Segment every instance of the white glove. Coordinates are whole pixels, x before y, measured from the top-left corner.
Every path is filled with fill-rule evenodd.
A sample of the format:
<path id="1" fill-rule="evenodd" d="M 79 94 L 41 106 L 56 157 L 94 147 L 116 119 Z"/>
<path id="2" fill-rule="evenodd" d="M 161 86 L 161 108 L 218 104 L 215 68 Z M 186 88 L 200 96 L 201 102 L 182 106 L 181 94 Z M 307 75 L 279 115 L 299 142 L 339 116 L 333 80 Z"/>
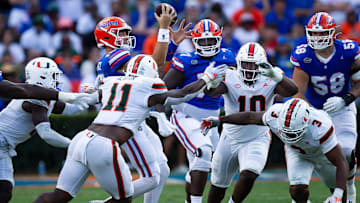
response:
<path id="1" fill-rule="evenodd" d="M 210 117 L 202 119 L 203 120 L 200 127 L 201 129 L 202 134 L 205 135 L 206 135 L 211 128 L 215 127 L 220 125 L 220 122 L 219 117 L 210 116 Z"/>
<path id="2" fill-rule="evenodd" d="M 211 62 L 209 66 L 205 69 L 204 73 L 201 79 L 203 79 L 206 83 L 207 84 L 211 81 L 215 80 L 217 78 L 223 77 L 225 74 L 227 66 L 224 64 L 214 67 L 215 63 L 216 62 Z"/>
<path id="3" fill-rule="evenodd" d="M 89 106 L 89 104 L 93 104 L 97 103 L 96 98 L 94 95 L 85 93 L 75 93 L 63 92 L 59 92 L 58 96 L 58 100 L 67 103 L 73 103 L 79 106 L 80 110 L 83 110 L 88 108 Z M 98 92 L 94 93 L 92 94 L 98 94 L 96 93 Z"/>
<path id="4" fill-rule="evenodd" d="M 80 88 L 81 92 L 90 93 L 92 93 L 96 91 L 97 90 L 96 87 L 89 83 L 84 83 L 80 85 Z"/>
<path id="5" fill-rule="evenodd" d="M 162 112 L 150 111 L 150 115 L 156 118 L 157 120 L 159 131 L 160 135 L 164 137 L 167 137 L 174 133 L 176 127 L 172 124 L 170 123 L 166 117 L 165 113 Z"/>
<path id="6" fill-rule="evenodd" d="M 261 62 L 263 63 L 256 63 L 259 67 L 260 74 L 270 78 L 276 82 L 280 82 L 282 80 L 283 76 L 282 71 L 280 73 L 279 69 L 274 68 L 271 64 L 266 62 Z"/>
<path id="7" fill-rule="evenodd" d="M 340 188 L 335 188 L 335 189 L 332 196 L 328 197 L 324 202 L 325 203 L 342 203 L 342 199 L 343 193 L 344 191 Z"/>
<path id="8" fill-rule="evenodd" d="M 329 98 L 328 98 L 324 104 L 323 105 L 323 109 L 328 113 L 333 113 L 340 110 L 345 107 L 345 102 L 343 98 L 342 97 L 334 96 Z"/>
<path id="9" fill-rule="evenodd" d="M 211 90 L 210 89 L 218 87 L 221 82 L 223 81 L 224 77 L 223 75 L 223 77 L 219 77 L 214 80 L 209 82 L 209 83 L 206 84 L 207 90 Z"/>

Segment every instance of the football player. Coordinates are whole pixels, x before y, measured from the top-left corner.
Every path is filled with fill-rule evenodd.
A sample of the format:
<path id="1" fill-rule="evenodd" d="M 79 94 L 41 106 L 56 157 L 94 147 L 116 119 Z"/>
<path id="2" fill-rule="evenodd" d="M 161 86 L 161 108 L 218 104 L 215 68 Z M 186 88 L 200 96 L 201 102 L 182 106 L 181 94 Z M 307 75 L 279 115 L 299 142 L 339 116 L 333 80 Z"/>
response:
<path id="1" fill-rule="evenodd" d="M 296 203 L 306 203 L 309 196 L 309 190 L 308 186 L 313 172 L 314 171 L 319 175 L 327 187 L 331 189 L 332 195 L 323 202 L 328 203 L 337 203 L 346 202 L 346 194 L 343 193 L 346 189 L 346 181 L 349 168 L 343 153 L 335 135 L 334 124 L 325 112 L 311 107 L 302 99 L 296 98 L 288 101 L 282 104 L 274 104 L 265 112 L 242 112 L 224 116 L 206 118 L 201 125 L 204 131 L 208 128 L 219 125 L 221 123 L 228 123 L 242 125 L 254 124 L 255 125 L 265 125 L 283 141 L 285 145 L 287 172 L 290 184 L 290 192 L 291 196 Z"/>
<path id="2" fill-rule="evenodd" d="M 328 14 L 324 12 L 319 12 L 312 16 L 306 27 L 306 31 L 307 43 L 296 46 L 292 53 L 290 61 L 294 67 L 293 79 L 299 88 L 299 92 L 294 96 L 306 100 L 314 107 L 318 109 L 324 109 L 330 116 L 335 126 L 335 129 L 339 143 L 348 162 L 350 170 L 347 185 L 347 193 L 349 201 L 355 202 L 356 196 L 355 182 L 356 160 L 354 152 L 357 138 L 356 108 L 354 101 L 360 94 L 360 50 L 356 42 L 349 40 L 336 40 L 336 24 L 333 18 Z"/>
<path id="3" fill-rule="evenodd" d="M 157 65 L 150 55 L 138 55 L 130 60 L 125 76 L 110 77 L 104 78 L 104 83 L 101 87 L 102 96 L 101 100 L 102 108 L 93 122 L 87 129 L 77 134 L 70 144 L 66 160 L 64 166 L 61 171 L 55 191 L 40 195 L 35 202 L 38 203 L 49 202 L 54 203 L 59 202 L 68 202 L 75 196 L 91 172 L 94 175 L 101 187 L 113 197 L 105 202 L 130 202 L 134 191 L 130 171 L 121 155 L 119 146 L 127 142 L 132 136 L 138 132 L 138 128 L 148 115 L 153 105 L 160 104 L 169 105 L 178 104 L 194 97 L 200 92 L 202 92 L 206 84 L 224 75 L 226 67 L 224 65 L 215 67 L 213 63 L 207 67 L 204 75 L 198 80 L 188 85 L 181 89 L 168 91 L 166 85 L 158 76 Z"/>
<path id="4" fill-rule="evenodd" d="M 158 202 L 162 189 L 170 172 L 170 170 L 167 164 L 167 159 L 162 149 L 162 145 L 157 135 L 143 122 L 133 137 L 121 146 L 123 150 L 127 155 L 132 165 L 135 166 L 141 178 L 134 181 L 134 190 L 133 199 L 145 193 L 144 202 L 149 203 Z M 131 58 L 130 50 L 135 47 L 136 39 L 130 35 L 132 28 L 122 19 L 118 17 L 110 17 L 104 19 L 98 23 L 94 32 L 98 47 L 105 47 L 106 54 L 99 60 L 97 68 L 98 72 L 98 84 L 105 77 L 124 74 L 121 73 L 128 63 Z M 172 18 L 174 18 L 174 14 L 168 6 L 164 5 L 162 7 L 163 10 L 161 16 L 155 15 L 159 23 L 160 28 L 158 35 L 158 40 L 153 55 L 152 55 L 158 65 L 164 64 L 168 49 L 169 35 L 169 26 Z M 185 30 L 189 26 L 185 26 Z M 182 29 L 177 30 L 182 32 Z M 140 56 L 139 60 L 143 59 Z M 184 21 L 181 26 L 183 26 Z M 171 132 L 166 134 L 171 134 Z"/>
<path id="5" fill-rule="evenodd" d="M 211 161 L 212 153 L 215 149 L 218 139 L 218 135 L 217 130 L 212 130 L 205 138 L 201 133 L 199 126 L 202 118 L 210 116 L 218 116 L 220 111 L 220 97 L 212 97 L 201 93 L 195 98 L 185 103 L 172 106 L 173 110 L 171 117 L 171 121 L 176 127 L 175 134 L 180 142 L 186 150 L 189 163 L 189 170 L 186 176 L 186 192 L 187 194 L 186 201 L 193 203 L 201 203 L 204 189 L 211 166 Z M 222 37 L 222 32 L 221 27 L 211 20 L 205 19 L 200 21 L 193 27 L 192 37 L 192 41 L 196 51 L 188 53 L 176 53 L 172 59 L 171 68 L 164 77 L 164 81 L 169 89 L 180 88 L 202 77 L 205 69 L 211 62 L 215 62 L 216 65 L 225 64 L 230 66 L 236 64 L 235 57 L 233 53 L 229 50 L 220 48 Z"/>
<path id="6" fill-rule="evenodd" d="M 211 186 L 208 198 L 208 203 L 220 203 L 224 197 L 226 189 L 229 187 L 236 172 L 239 168 L 240 176 L 236 184 L 231 198 L 229 202 L 242 202 L 246 197 L 250 191 L 256 179 L 262 171 L 266 162 L 270 145 L 271 138 L 271 134 L 268 127 L 255 125 L 244 125 L 224 124 L 220 140 L 214 154 L 212 162 Z M 253 42 L 248 42 L 240 48 L 236 57 L 237 66 L 236 70 L 227 69 L 225 79 L 216 89 L 212 89 L 206 93 L 211 96 L 218 96 L 223 94 L 225 103 L 224 106 L 226 115 L 238 112 L 258 112 L 267 110 L 273 104 L 275 93 L 285 97 L 293 96 L 297 91 L 297 87 L 291 79 L 283 76 L 283 72 L 277 67 L 273 67 L 268 63 L 265 51 L 261 45 Z"/>
<path id="7" fill-rule="evenodd" d="M 49 117 L 50 113 L 65 114 L 73 114 L 81 111 L 83 109 L 73 104 L 66 104 L 60 101 L 48 100 L 22 99 L 17 100 L 12 100 L 4 110 L 0 112 L 1 121 L 0 124 L 0 202 L 2 203 L 10 201 L 12 194 L 11 195 L 14 184 L 12 158 L 17 155 L 15 149 L 17 145 L 31 138 L 31 133 L 35 130 L 42 139 L 49 144 L 56 147 L 66 148 L 70 144 L 70 139 L 59 134 L 50 127 Z M 58 69 L 57 64 L 51 59 L 43 57 L 39 57 L 30 61 L 25 68 L 26 83 L 34 85 L 38 85 L 44 88 L 55 90 L 58 82 L 57 79 L 62 72 Z"/>

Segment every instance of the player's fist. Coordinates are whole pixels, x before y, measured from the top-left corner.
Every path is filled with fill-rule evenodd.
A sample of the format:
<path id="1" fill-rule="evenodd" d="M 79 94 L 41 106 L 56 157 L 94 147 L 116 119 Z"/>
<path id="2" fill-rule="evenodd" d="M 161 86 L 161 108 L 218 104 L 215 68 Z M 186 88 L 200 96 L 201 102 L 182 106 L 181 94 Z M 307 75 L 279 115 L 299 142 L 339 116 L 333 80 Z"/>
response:
<path id="1" fill-rule="evenodd" d="M 225 75 L 227 66 L 224 64 L 220 65 L 215 67 L 215 62 L 211 62 L 207 68 L 205 70 L 202 79 L 207 83 L 221 77 L 222 79 L 224 75 Z"/>
<path id="2" fill-rule="evenodd" d="M 324 104 L 323 105 L 323 109 L 328 113 L 333 113 L 338 111 L 345 107 L 345 102 L 343 98 L 342 97 L 334 96 L 329 98 L 328 98 Z"/>
<path id="3" fill-rule="evenodd" d="M 205 135 L 206 135 L 211 128 L 215 127 L 220 125 L 220 121 L 219 117 L 214 117 L 212 116 L 204 119 L 203 120 L 200 127 L 201 129 L 202 134 Z"/>
<path id="4" fill-rule="evenodd" d="M 259 67 L 260 74 L 270 78 L 274 80 L 275 82 L 279 82 L 281 81 L 283 77 L 283 72 L 278 69 L 274 68 L 270 63 L 266 62 L 262 62 L 260 63 L 256 63 Z"/>

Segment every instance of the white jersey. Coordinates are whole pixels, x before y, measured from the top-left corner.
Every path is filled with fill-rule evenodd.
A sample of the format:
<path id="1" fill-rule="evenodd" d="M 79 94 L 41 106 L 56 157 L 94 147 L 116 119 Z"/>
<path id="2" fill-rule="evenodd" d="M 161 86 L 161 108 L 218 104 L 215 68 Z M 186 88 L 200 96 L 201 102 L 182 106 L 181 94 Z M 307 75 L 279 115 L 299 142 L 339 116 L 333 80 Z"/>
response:
<path id="1" fill-rule="evenodd" d="M 48 116 L 50 115 L 53 109 L 54 105 L 56 101 L 52 101 L 48 102 L 43 100 L 37 100 L 30 99 L 26 100 L 12 100 L 4 110 L 0 112 L 0 116 L 1 120 L 0 125 L 0 135 L 4 136 L 9 145 L 15 149 L 16 145 L 25 141 L 30 138 L 30 134 L 35 128 L 32 119 L 32 113 L 29 113 L 23 110 L 22 105 L 24 101 L 28 101 L 28 102 L 42 106 L 48 109 Z"/>
<path id="2" fill-rule="evenodd" d="M 303 138 L 298 142 L 294 144 L 285 144 L 296 151 L 301 155 L 301 157 L 310 159 L 315 158 L 321 156 L 325 154 L 334 148 L 337 144 L 335 132 L 333 125 L 330 119 L 327 114 L 323 111 L 312 108 L 310 108 L 310 115 L 308 123 L 309 124 Z M 270 128 L 275 134 L 279 134 L 279 130 L 277 120 L 277 118 L 281 110 L 283 104 L 275 104 L 269 108 L 263 116 L 263 123 L 269 126 Z"/>
<path id="3" fill-rule="evenodd" d="M 139 126 L 149 114 L 151 107 L 148 107 L 148 100 L 151 95 L 163 93 L 167 91 L 167 88 L 164 82 L 159 78 L 154 79 L 145 77 L 132 77 L 118 76 L 116 77 L 108 77 L 104 79 L 104 83 L 101 87 L 102 91 L 102 107 L 94 121 L 95 124 L 112 125 L 123 127 L 130 130 L 135 134 Z"/>
<path id="4" fill-rule="evenodd" d="M 271 79 L 267 77 L 260 77 L 253 85 L 249 85 L 242 80 L 239 76 L 236 70 L 227 70 L 224 84 L 226 85 L 227 89 L 227 93 L 223 95 L 225 104 L 225 114 L 228 115 L 233 114 L 239 112 L 247 112 L 251 111 L 256 112 L 264 111 L 272 105 L 275 95 L 274 90 L 277 84 L 276 82 Z M 229 141 L 232 143 L 248 142 L 247 141 L 255 139 L 260 135 L 265 135 L 269 130 L 268 126 L 250 125 L 223 124 L 223 134 L 229 137 Z"/>

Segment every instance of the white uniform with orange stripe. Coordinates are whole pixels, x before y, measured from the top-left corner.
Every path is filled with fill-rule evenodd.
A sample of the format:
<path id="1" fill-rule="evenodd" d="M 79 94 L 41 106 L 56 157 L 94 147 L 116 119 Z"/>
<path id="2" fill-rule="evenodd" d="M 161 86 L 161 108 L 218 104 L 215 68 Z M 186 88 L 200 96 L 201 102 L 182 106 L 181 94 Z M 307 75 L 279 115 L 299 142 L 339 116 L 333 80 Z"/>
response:
<path id="1" fill-rule="evenodd" d="M 22 107 L 23 102 L 26 101 L 44 107 L 48 109 L 48 114 L 49 116 L 54 106 L 55 101 L 48 102 L 41 100 L 34 100 L 12 100 L 4 110 L 0 112 L 0 116 L 1 120 L 0 125 L 0 180 L 7 180 L 14 184 L 13 173 L 13 169 L 11 157 L 17 156 L 16 155 L 15 147 L 19 144 L 24 142 L 31 137 L 30 133 L 35 130 L 35 127 L 32 120 L 32 114 L 24 111 Z"/>
<path id="2" fill-rule="evenodd" d="M 126 198 L 132 196 L 134 191 L 130 171 L 121 154 L 120 148 L 117 143 L 107 138 L 97 135 L 89 130 L 85 130 L 77 134 L 69 146 L 68 155 L 58 181 L 57 188 L 66 191 L 74 197 L 90 173 L 91 171 L 103 189 L 109 193 L 116 199 Z M 151 109 L 147 104 L 149 96 L 167 91 L 167 89 L 163 81 L 158 78 L 154 79 L 142 77 L 108 77 L 104 79 L 104 83 L 101 87 L 102 91 L 102 108 L 95 119 L 93 123 L 105 125 L 113 125 L 123 127 L 132 131 L 134 134 L 138 132 L 139 128 Z M 129 153 L 139 153 L 136 157 L 140 157 L 140 162 L 144 160 L 145 156 L 150 152 L 133 151 Z M 143 172 L 145 176 L 151 176 L 151 171 L 146 168 Z M 139 145 L 136 141 L 127 142 L 135 148 Z M 129 146 L 130 151 L 133 149 Z M 126 142 L 123 146 L 128 144 Z"/>
<path id="3" fill-rule="evenodd" d="M 287 169 L 288 177 L 291 185 L 304 184 L 308 185 L 310 181 L 314 169 L 329 188 L 335 188 L 336 178 L 336 168 L 327 158 L 325 154 L 334 148 L 338 144 L 335 133 L 332 121 L 325 112 L 314 108 L 310 108 L 309 125 L 302 139 L 298 142 L 294 144 L 285 144 L 285 149 Z M 269 126 L 273 133 L 279 133 L 278 123 L 277 118 L 281 109 L 283 104 L 276 104 L 271 106 L 263 116 L 263 123 Z"/>
<path id="4" fill-rule="evenodd" d="M 211 183 L 218 187 L 225 188 L 229 187 L 237 170 L 248 170 L 257 174 L 261 173 L 265 165 L 271 140 L 268 127 L 256 125 L 244 125 L 224 124 L 220 141 L 214 154 L 212 164 Z M 277 84 L 276 82 L 266 77 L 260 77 L 253 85 L 249 85 L 240 78 L 236 70 L 227 70 L 224 83 L 227 88 L 227 93 L 223 95 L 225 102 L 225 113 L 227 115 L 239 112 L 252 111 L 260 112 L 265 110 L 272 105 L 275 95 L 274 90 Z"/>

